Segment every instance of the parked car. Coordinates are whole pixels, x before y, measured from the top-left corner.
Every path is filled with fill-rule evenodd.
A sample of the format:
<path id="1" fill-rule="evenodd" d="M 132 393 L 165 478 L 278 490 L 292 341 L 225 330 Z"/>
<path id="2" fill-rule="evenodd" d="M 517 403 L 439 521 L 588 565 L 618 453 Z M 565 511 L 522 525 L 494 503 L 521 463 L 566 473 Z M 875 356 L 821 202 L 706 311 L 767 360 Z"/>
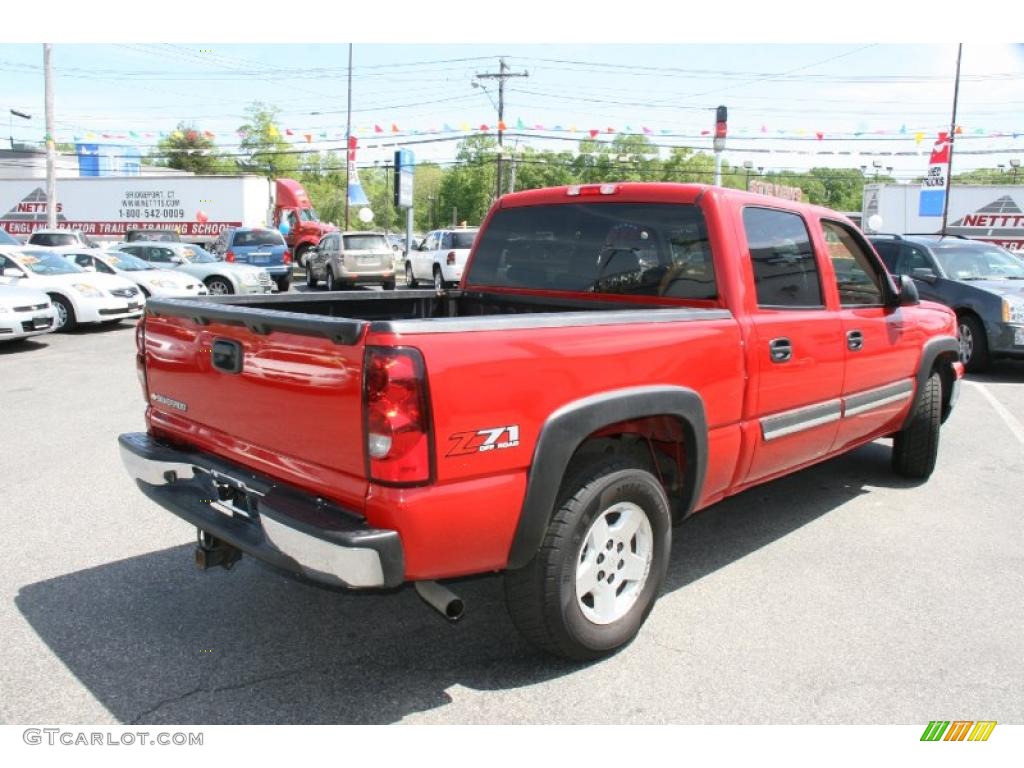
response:
<path id="1" fill-rule="evenodd" d="M 175 243 L 132 243 L 120 246 L 120 250 L 135 256 L 159 268 L 183 272 L 203 282 L 210 294 L 216 295 L 239 294 L 260 294 L 273 292 L 275 285 L 269 273 L 263 268 L 249 265 L 229 263 L 221 260 L 198 246 Z"/>
<path id="2" fill-rule="evenodd" d="M 126 231 L 124 242 L 128 243 L 135 242 L 181 242 L 180 233 L 174 229 L 130 229 Z"/>
<path id="3" fill-rule="evenodd" d="M 56 310 L 56 330 L 69 331 L 79 324 L 117 322 L 124 319 L 133 319 L 141 316 L 145 299 L 139 288 L 131 282 L 118 276 L 87 272 L 52 250 L 36 248 L 0 250 L 1 282 L 39 290 L 48 293 Z"/>
<path id="4" fill-rule="evenodd" d="M 479 228 L 439 229 L 428 233 L 419 248 L 408 255 L 405 265 L 406 282 L 410 288 L 416 288 L 420 281 L 431 281 L 437 290 L 456 284 L 461 280 L 466 262 Z"/>
<path id="5" fill-rule="evenodd" d="M 345 293 L 177 302 L 153 299 L 137 338 L 147 431 L 119 437 L 123 462 L 140 493 L 200 529 L 195 563 L 230 566 L 244 553 L 305 578 L 352 589 L 393 588 L 410 581 L 431 606 L 456 619 L 462 604 L 436 580 L 504 571 L 506 603 L 514 625 L 538 648 L 581 661 L 611 654 L 633 640 L 654 606 L 668 571 L 675 522 L 732 495 L 885 437 L 892 438 L 891 467 L 897 475 L 924 480 L 935 470 L 942 423 L 954 410 L 963 373 L 952 310 L 918 298 L 913 280 L 893 281 L 871 246 L 848 218 L 824 208 L 730 189 L 694 184 L 622 183 L 531 190 L 507 195 L 490 209 L 458 292 Z M 288 396 L 288 429 L 282 429 L 278 405 Z"/>
<path id="6" fill-rule="evenodd" d="M 316 250 L 307 254 L 306 280 L 309 288 L 316 288 L 322 280 L 328 291 L 359 285 L 378 284 L 388 291 L 394 289 L 396 284 L 394 251 L 382 233 L 366 232 L 336 232 L 325 235 L 321 240 Z"/>
<path id="7" fill-rule="evenodd" d="M 20 287 L 14 285 L 0 284 L 0 342 L 17 340 L 53 332 L 56 328 L 56 311 L 50 297 L 40 290 Z"/>
<path id="8" fill-rule="evenodd" d="M 292 257 L 284 238 L 278 230 L 267 228 L 251 228 L 244 227 L 224 229 L 212 247 L 212 253 L 230 263 L 251 264 L 264 268 L 276 283 L 279 291 L 284 292 L 288 291 L 292 278 Z"/>
<path id="9" fill-rule="evenodd" d="M 71 246 L 78 247 L 101 248 L 100 244 L 90 238 L 80 230 L 74 229 L 36 229 L 28 238 L 27 245 L 41 247 L 66 247 Z"/>
<path id="10" fill-rule="evenodd" d="M 961 360 L 969 371 L 984 371 L 994 358 L 1024 358 L 1024 261 L 1002 247 L 982 241 L 953 236 L 913 235 L 877 235 L 869 238 L 893 275 L 905 275 L 913 279 L 922 298 L 940 302 L 952 308 L 957 314 Z"/>
<path id="11" fill-rule="evenodd" d="M 74 249 L 60 249 L 61 255 L 86 271 L 116 275 L 136 283 L 147 298 L 151 296 L 172 297 L 207 295 L 208 291 L 204 283 L 193 276 L 155 267 L 151 264 L 125 251 L 101 251 Z"/>

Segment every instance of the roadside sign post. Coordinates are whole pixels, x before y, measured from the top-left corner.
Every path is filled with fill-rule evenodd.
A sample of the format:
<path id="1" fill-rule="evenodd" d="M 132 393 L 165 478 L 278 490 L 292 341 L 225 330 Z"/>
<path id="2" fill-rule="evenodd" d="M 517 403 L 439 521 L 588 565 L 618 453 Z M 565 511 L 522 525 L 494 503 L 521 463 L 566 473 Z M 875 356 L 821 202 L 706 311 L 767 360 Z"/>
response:
<path id="1" fill-rule="evenodd" d="M 406 242 L 405 251 L 407 259 L 412 249 L 412 242 L 414 207 L 414 200 L 413 189 L 415 162 L 414 154 L 411 150 L 399 149 L 394 153 L 395 171 L 395 180 L 394 195 L 396 208 L 406 208 Z"/>

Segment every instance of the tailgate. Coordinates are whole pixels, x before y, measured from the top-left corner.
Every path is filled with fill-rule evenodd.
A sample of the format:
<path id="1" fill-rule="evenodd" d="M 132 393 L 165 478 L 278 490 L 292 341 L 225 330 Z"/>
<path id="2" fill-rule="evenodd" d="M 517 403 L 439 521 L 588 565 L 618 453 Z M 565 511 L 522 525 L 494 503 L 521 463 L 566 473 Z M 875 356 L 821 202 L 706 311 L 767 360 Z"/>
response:
<path id="1" fill-rule="evenodd" d="M 336 500 L 352 510 L 362 510 L 366 487 L 362 433 L 362 407 L 363 323 L 344 319 L 287 317 L 282 320 L 268 320 L 277 313 L 213 304 L 166 300 L 152 302 L 145 321 L 145 352 L 149 404 L 148 419 L 152 431 Z M 290 323 L 295 327 L 276 328 Z"/>

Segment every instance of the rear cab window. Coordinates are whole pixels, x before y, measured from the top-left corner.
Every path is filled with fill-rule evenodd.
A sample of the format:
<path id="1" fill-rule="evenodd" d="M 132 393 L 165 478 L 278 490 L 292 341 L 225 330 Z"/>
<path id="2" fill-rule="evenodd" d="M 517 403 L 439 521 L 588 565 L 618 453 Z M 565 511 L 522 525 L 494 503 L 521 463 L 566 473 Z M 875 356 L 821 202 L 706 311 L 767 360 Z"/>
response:
<path id="1" fill-rule="evenodd" d="M 718 296 L 710 246 L 702 211 L 693 204 L 603 203 L 570 203 L 507 208 L 496 211 L 480 235 L 466 285 L 700 300 L 714 300 Z"/>
<path id="2" fill-rule="evenodd" d="M 391 250 L 383 235 L 344 235 L 344 250 Z"/>
<path id="3" fill-rule="evenodd" d="M 748 207 L 743 210 L 743 220 L 754 276 L 758 306 L 763 308 L 824 309 L 824 303 L 819 270 L 806 224 L 802 216 L 797 213 L 768 208 Z"/>

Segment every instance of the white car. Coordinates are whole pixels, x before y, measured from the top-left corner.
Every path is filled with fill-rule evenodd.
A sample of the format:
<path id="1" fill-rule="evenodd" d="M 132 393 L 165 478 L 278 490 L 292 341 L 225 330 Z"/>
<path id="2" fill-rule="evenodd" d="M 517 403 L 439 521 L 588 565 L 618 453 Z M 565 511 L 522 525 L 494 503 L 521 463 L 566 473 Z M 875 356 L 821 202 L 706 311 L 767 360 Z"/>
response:
<path id="1" fill-rule="evenodd" d="M 203 296 L 208 294 L 208 290 L 202 281 L 190 275 L 155 267 L 151 264 L 131 254 L 114 250 L 99 252 L 89 249 L 60 249 L 61 256 L 87 271 L 118 276 L 135 283 L 146 297 L 174 297 Z"/>
<path id="2" fill-rule="evenodd" d="M 142 315 L 145 299 L 139 288 L 131 282 L 118 276 L 87 272 L 52 250 L 27 248 L 19 249 L 0 249 L 0 283 L 39 290 L 49 294 L 56 311 L 57 330 L 69 331 L 80 323 L 104 323 L 137 318 Z"/>
<path id="3" fill-rule="evenodd" d="M 415 288 L 420 281 L 431 281 L 435 289 L 440 290 L 447 286 L 457 284 L 461 279 L 466 262 L 474 241 L 478 232 L 478 228 L 455 228 L 429 232 L 419 247 L 409 252 L 405 266 L 406 281 L 409 288 Z"/>
<path id="4" fill-rule="evenodd" d="M 0 285 L 0 342 L 23 339 L 29 337 L 52 332 L 56 329 L 56 311 L 48 295 L 38 290 L 6 285 Z"/>
<path id="5" fill-rule="evenodd" d="M 277 287 L 267 270 L 259 267 L 222 261 L 200 247 L 183 243 L 159 242 L 133 242 L 120 245 L 119 250 L 136 256 L 155 266 L 190 275 L 202 281 L 211 295 L 240 294 L 264 294 L 276 291 Z"/>

